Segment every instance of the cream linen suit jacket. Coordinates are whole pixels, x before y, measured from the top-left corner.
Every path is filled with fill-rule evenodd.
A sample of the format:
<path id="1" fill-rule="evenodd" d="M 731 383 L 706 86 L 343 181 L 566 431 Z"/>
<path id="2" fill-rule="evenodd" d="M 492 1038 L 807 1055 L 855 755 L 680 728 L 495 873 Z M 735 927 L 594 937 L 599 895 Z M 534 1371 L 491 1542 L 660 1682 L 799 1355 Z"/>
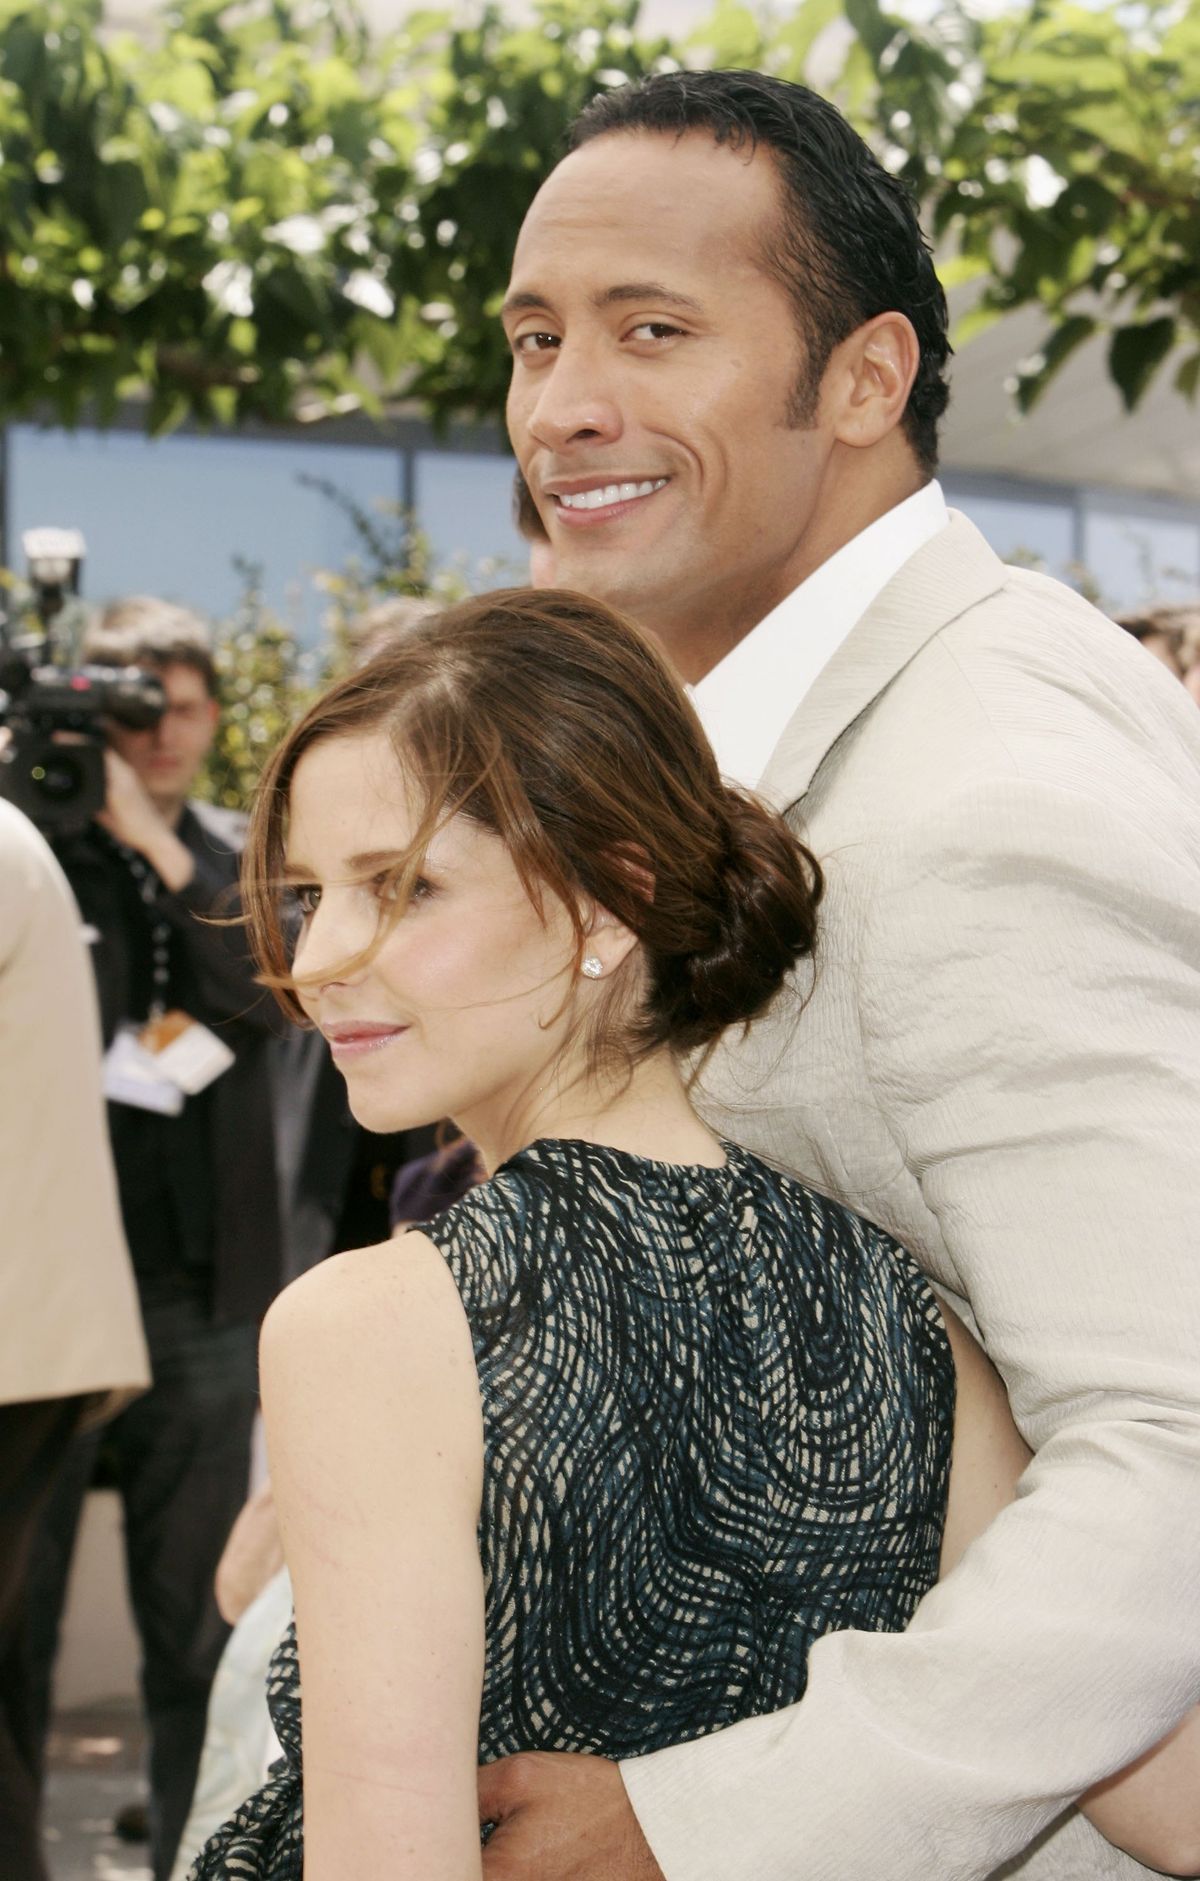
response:
<path id="1" fill-rule="evenodd" d="M 762 785 L 818 854 L 828 879 L 817 963 L 746 1037 L 727 1040 L 705 1074 L 705 1107 L 718 1127 L 884 1226 L 909 1248 L 984 1337 L 1035 1457 L 1017 1499 L 923 1603 L 905 1635 L 836 1634 L 816 1645 L 802 1705 L 622 1767 L 635 1810 L 669 1881 L 927 1881 L 998 1874 L 1075 1881 L 1148 1873 L 1112 1849 L 1067 1807 L 1074 1796 L 1154 1743 L 1200 1695 L 1200 731 L 1200 712 L 1181 687 L 1110 623 L 1058 583 L 1003 566 L 964 517 L 952 521 L 898 573 L 831 660 L 787 727 Z"/>
<path id="2" fill-rule="evenodd" d="M 75 902 L 57 861 L 30 822 L 0 799 L 0 1403 L 95 1394 L 111 1409 L 150 1380 L 135 1285 L 121 1223 L 101 1088 L 99 1018 L 93 975 Z"/>

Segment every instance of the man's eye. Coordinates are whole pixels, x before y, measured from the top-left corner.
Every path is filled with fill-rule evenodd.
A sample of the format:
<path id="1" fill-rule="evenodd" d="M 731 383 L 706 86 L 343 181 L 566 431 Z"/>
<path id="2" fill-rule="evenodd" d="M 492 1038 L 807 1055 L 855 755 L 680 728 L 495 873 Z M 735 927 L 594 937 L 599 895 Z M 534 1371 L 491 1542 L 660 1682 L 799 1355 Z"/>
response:
<path id="1" fill-rule="evenodd" d="M 653 340 L 665 340 L 679 336 L 683 330 L 677 326 L 662 321 L 645 321 L 630 330 L 628 337 L 633 338 L 647 337 Z"/>
<path id="2" fill-rule="evenodd" d="M 518 354 L 529 354 L 537 352 L 551 350 L 560 344 L 558 336 L 544 331 L 535 331 L 521 334 L 515 337 L 512 343 L 513 351 Z"/>

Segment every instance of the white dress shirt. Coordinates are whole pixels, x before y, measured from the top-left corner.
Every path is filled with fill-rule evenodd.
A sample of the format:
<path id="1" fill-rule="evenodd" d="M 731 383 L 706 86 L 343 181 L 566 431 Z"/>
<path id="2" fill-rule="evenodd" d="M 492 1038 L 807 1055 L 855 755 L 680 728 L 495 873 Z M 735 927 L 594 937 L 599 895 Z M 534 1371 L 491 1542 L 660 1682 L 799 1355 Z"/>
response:
<path id="1" fill-rule="evenodd" d="M 753 790 L 758 787 L 779 738 L 816 678 L 884 587 L 919 549 L 948 525 L 948 511 L 939 482 L 933 480 L 862 530 L 791 592 L 692 689 L 692 700 L 714 750 L 723 777 Z"/>

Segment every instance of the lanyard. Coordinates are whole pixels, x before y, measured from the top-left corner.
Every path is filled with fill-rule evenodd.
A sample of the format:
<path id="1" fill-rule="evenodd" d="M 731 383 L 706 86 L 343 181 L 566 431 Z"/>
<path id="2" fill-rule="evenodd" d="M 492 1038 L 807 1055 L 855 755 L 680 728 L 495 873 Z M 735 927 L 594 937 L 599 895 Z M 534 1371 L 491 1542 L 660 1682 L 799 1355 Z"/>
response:
<path id="1" fill-rule="evenodd" d="M 150 933 L 152 960 L 152 993 L 148 1018 L 152 1020 L 162 1016 L 167 1009 L 167 998 L 170 979 L 171 926 L 157 904 L 162 884 L 156 872 L 138 851 L 114 838 L 109 839 L 134 878 L 140 897 L 150 917 Z"/>

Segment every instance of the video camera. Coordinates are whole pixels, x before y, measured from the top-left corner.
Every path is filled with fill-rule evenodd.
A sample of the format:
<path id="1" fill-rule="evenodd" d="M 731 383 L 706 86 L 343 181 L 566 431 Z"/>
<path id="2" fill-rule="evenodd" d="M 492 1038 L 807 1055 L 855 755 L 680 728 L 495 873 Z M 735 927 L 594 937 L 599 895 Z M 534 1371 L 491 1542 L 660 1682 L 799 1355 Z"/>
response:
<path id="1" fill-rule="evenodd" d="M 80 664 L 56 640 L 56 624 L 69 598 L 77 596 L 85 545 L 79 530 L 42 528 L 25 531 L 22 538 L 38 631 L 14 634 L 0 621 L 0 721 L 12 734 L 0 757 L 0 794 L 22 811 L 45 833 L 59 837 L 84 830 L 105 801 L 104 719 L 112 719 L 132 729 L 150 729 L 158 723 L 167 707 L 163 688 L 157 676 L 142 669 Z"/>

